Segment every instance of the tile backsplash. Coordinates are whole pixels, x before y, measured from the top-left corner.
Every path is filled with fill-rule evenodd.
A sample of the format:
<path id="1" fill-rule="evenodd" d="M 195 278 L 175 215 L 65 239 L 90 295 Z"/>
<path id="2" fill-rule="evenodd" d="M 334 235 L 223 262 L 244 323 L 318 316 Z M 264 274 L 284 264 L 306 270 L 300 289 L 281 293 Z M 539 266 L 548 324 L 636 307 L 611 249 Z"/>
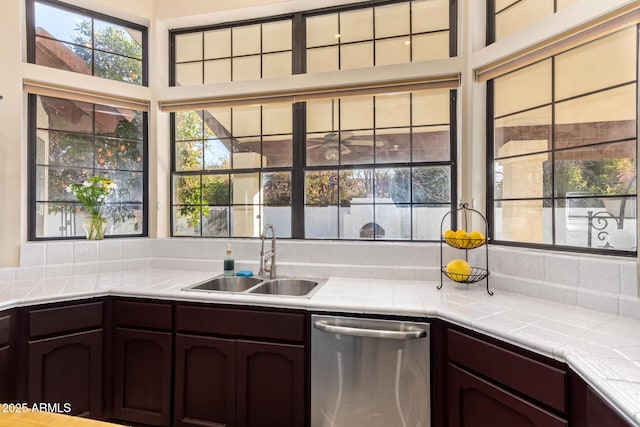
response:
<path id="1" fill-rule="evenodd" d="M 261 241 L 254 239 L 108 239 L 100 241 L 32 242 L 21 245 L 20 267 L 0 269 L 0 281 L 25 280 L 81 274 L 91 274 L 153 267 L 158 268 L 221 272 L 223 258 L 227 245 L 231 244 L 236 262 L 236 268 L 258 272 Z M 637 275 L 637 262 L 635 258 L 612 257 L 517 248 L 491 245 L 488 250 L 489 286 L 495 290 L 503 290 L 614 314 L 640 319 L 640 303 Z M 276 255 L 279 275 L 325 276 L 440 282 L 440 245 L 436 243 L 298 241 L 278 240 Z M 485 249 L 470 251 L 469 260 L 471 264 L 484 267 Z M 442 249 L 445 263 L 450 259 L 464 257 L 461 251 L 445 246 Z M 468 286 L 485 286 L 484 281 Z"/>

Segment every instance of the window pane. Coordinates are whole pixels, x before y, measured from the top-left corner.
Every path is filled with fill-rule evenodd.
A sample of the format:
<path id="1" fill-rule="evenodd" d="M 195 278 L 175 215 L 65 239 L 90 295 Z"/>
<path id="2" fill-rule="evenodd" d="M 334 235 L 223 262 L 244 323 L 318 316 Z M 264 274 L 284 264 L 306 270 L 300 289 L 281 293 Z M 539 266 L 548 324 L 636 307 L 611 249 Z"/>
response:
<path id="1" fill-rule="evenodd" d="M 269 167 L 288 167 L 292 166 L 292 135 L 282 135 L 280 136 L 264 137 L 262 143 L 262 150 L 264 166 Z"/>
<path id="2" fill-rule="evenodd" d="M 496 117 L 534 107 L 540 106 L 551 102 L 551 82 L 552 78 L 551 67 L 551 60 L 545 60 L 540 62 L 510 73 L 495 79 L 494 82 L 495 98 L 494 103 L 494 113 Z"/>
<path id="3" fill-rule="evenodd" d="M 413 128 L 412 145 L 412 159 L 415 162 L 430 161 L 445 161 L 450 160 L 451 156 L 450 150 L 451 144 L 449 126 L 433 126 L 425 127 Z"/>
<path id="4" fill-rule="evenodd" d="M 412 93 L 412 123 L 414 126 L 421 125 L 444 124 L 448 124 L 450 120 L 450 95 L 448 90 L 431 90 L 429 91 L 421 91 Z"/>
<path id="5" fill-rule="evenodd" d="M 257 205 L 261 203 L 260 196 L 260 177 L 259 173 L 241 173 L 232 175 L 232 203 L 237 204 L 248 205 L 253 204 Z"/>
<path id="6" fill-rule="evenodd" d="M 204 32 L 204 58 L 206 59 L 227 58 L 231 56 L 231 31 L 230 27 L 225 29 L 222 29 Z"/>
<path id="7" fill-rule="evenodd" d="M 237 137 L 244 136 L 252 136 L 261 134 L 261 110 L 260 106 L 248 106 L 244 107 L 237 107 L 233 108 L 233 113 L 232 117 L 233 123 L 232 125 L 233 135 Z"/>
<path id="8" fill-rule="evenodd" d="M 339 137 L 338 133 L 324 133 L 322 134 L 307 134 L 306 145 L 306 162 L 307 166 L 336 165 L 339 163 L 340 155 L 340 151 Z"/>
<path id="9" fill-rule="evenodd" d="M 94 55 L 94 76 L 107 78 L 113 80 L 140 85 L 142 82 L 142 63 L 140 60 L 124 57 L 123 56 L 96 51 Z"/>
<path id="10" fill-rule="evenodd" d="M 291 50 L 292 32 L 291 20 L 285 20 L 262 24 L 262 52 L 271 52 L 287 50 Z"/>
<path id="11" fill-rule="evenodd" d="M 307 50 L 307 73 L 313 73 L 335 71 L 339 69 L 339 48 L 337 47 L 316 48 Z"/>
<path id="12" fill-rule="evenodd" d="M 176 64 L 176 75 L 175 80 L 176 82 L 176 86 L 184 86 L 199 85 L 203 83 L 203 64 L 200 62 L 191 63 Z"/>
<path id="13" fill-rule="evenodd" d="M 272 134 L 288 134 L 292 132 L 292 106 L 290 103 L 282 104 L 274 103 L 272 104 L 265 104 L 262 108 L 262 121 L 263 119 L 262 133 L 267 135 Z"/>
<path id="14" fill-rule="evenodd" d="M 93 129 L 92 120 L 93 122 L 93 104 L 57 98 L 42 96 L 38 96 L 38 108 L 44 113 L 37 116 L 37 127 L 41 129 L 51 129 L 62 130 L 72 132 L 91 133 Z M 65 114 L 59 114 L 55 111 L 63 111 L 68 112 Z M 81 117 L 85 120 L 74 120 L 74 117 Z"/>
<path id="15" fill-rule="evenodd" d="M 213 138 L 205 141 L 204 162 L 204 169 L 227 169 L 231 167 L 231 157 L 232 147 L 234 143 L 234 139 L 222 138 Z"/>
<path id="16" fill-rule="evenodd" d="M 375 28 L 376 38 L 390 37 L 410 34 L 410 15 L 409 11 L 410 7 L 410 2 L 395 5 L 381 6 L 375 8 Z"/>
<path id="17" fill-rule="evenodd" d="M 202 234 L 203 236 L 218 237 L 229 237 L 230 234 L 229 207 L 211 206 L 202 206 L 203 215 Z"/>
<path id="18" fill-rule="evenodd" d="M 558 100 L 590 92 L 635 80 L 636 76 L 636 63 L 635 56 L 637 31 L 634 26 L 627 29 L 587 44 L 556 56 L 554 68 L 555 78 L 555 96 Z"/>
<path id="19" fill-rule="evenodd" d="M 38 166 L 36 172 L 36 196 L 38 201 L 47 201 L 58 202 L 63 201 L 78 202 L 73 194 L 66 191 L 67 186 L 73 183 L 82 181 L 89 177 L 91 173 L 91 169 L 76 169 L 61 167 L 54 167 Z"/>
<path id="20" fill-rule="evenodd" d="M 348 207 L 340 206 L 339 212 L 340 238 L 347 239 L 372 239 L 373 229 L 377 228 L 373 216 L 373 205 L 367 204 L 358 204 Z"/>
<path id="21" fill-rule="evenodd" d="M 222 138 L 231 138 L 232 136 L 231 132 L 232 120 L 232 112 L 231 108 L 218 108 L 216 109 L 204 110 L 203 114 L 205 129 L 207 136 Z"/>
<path id="22" fill-rule="evenodd" d="M 326 14 L 324 15 L 314 16 L 306 18 L 306 27 L 307 47 L 323 46 L 337 44 L 339 39 L 338 18 L 338 14 Z"/>
<path id="23" fill-rule="evenodd" d="M 94 22 L 94 46 L 95 48 L 127 57 L 142 60 L 142 32 L 96 19 Z"/>
<path id="24" fill-rule="evenodd" d="M 232 50 L 233 56 L 257 54 L 261 53 L 261 33 L 260 24 L 250 25 L 234 27 L 232 29 Z"/>
<path id="25" fill-rule="evenodd" d="M 339 194 L 341 206 L 348 206 L 352 204 L 371 203 L 373 195 L 373 186 L 374 174 L 372 169 L 356 169 L 352 170 L 344 170 L 339 173 Z"/>
<path id="26" fill-rule="evenodd" d="M 636 134 L 636 84 L 631 84 L 621 87 L 557 103 L 555 111 L 556 131 L 559 147 L 574 146 L 590 142 L 596 142 L 627 138 L 635 138 Z"/>
<path id="27" fill-rule="evenodd" d="M 380 130 L 376 132 L 376 148 L 375 146 L 376 163 L 407 162 L 411 160 L 411 130 L 408 128 L 399 128 L 397 129 L 390 129 Z"/>
<path id="28" fill-rule="evenodd" d="M 262 230 L 260 221 L 261 215 L 261 207 L 257 205 L 250 206 L 233 206 L 231 209 L 232 220 L 231 235 L 234 237 L 259 237 Z"/>
<path id="29" fill-rule="evenodd" d="M 92 74 L 91 65 L 93 59 L 91 49 L 76 45 L 67 43 L 54 41 L 43 37 L 36 37 L 36 42 L 35 63 L 59 69 L 66 70 L 88 75 Z"/>
<path id="30" fill-rule="evenodd" d="M 365 42 L 361 43 L 357 43 L 342 45 L 340 49 L 340 69 L 349 69 L 371 67 L 374 65 L 373 60 L 373 42 Z"/>
<path id="31" fill-rule="evenodd" d="M 176 123 L 176 133 L 175 137 L 177 141 L 187 140 L 191 140 L 203 137 L 203 121 L 201 116 L 195 111 L 181 111 L 175 113 Z"/>
<path id="32" fill-rule="evenodd" d="M 225 174 L 219 175 L 207 175 L 202 177 L 202 192 L 203 204 L 212 205 L 228 205 L 231 199 L 230 192 L 229 175 Z"/>
<path id="33" fill-rule="evenodd" d="M 311 171 L 305 172 L 305 204 L 310 205 L 320 205 L 324 206 L 329 205 L 336 205 L 338 202 L 338 171 L 334 170 L 328 171 Z"/>
<path id="34" fill-rule="evenodd" d="M 95 138 L 96 161 L 97 160 L 96 168 L 103 169 L 113 169 L 138 171 L 142 171 L 142 165 L 143 155 L 142 144 L 138 141 L 133 141 L 111 138 Z M 85 158 L 90 159 L 93 153 L 86 153 Z M 73 153 L 74 157 L 77 154 Z"/>
<path id="35" fill-rule="evenodd" d="M 432 0 L 428 1 L 414 1 L 411 3 L 412 21 L 412 30 L 414 34 L 416 33 L 440 30 L 449 28 L 449 0 Z"/>
<path id="36" fill-rule="evenodd" d="M 194 206 L 202 204 L 202 199 L 200 177 L 198 176 L 183 176 L 175 175 L 173 179 L 173 203 L 177 204 Z"/>
<path id="37" fill-rule="evenodd" d="M 199 236 L 201 233 L 201 206 L 173 206 L 173 236 Z"/>
<path id="38" fill-rule="evenodd" d="M 497 158 L 530 153 L 538 151 L 545 151 L 551 149 L 551 121 L 552 107 L 544 107 L 537 109 L 531 110 L 497 119 L 494 123 L 495 128 L 494 135 L 494 156 Z"/>
<path id="39" fill-rule="evenodd" d="M 265 206 L 262 210 L 263 224 L 272 224 L 274 227 L 277 238 L 291 238 L 291 208 L 284 206 Z"/>
<path id="40" fill-rule="evenodd" d="M 523 0 L 515 3 L 511 6 L 496 14 L 495 21 L 495 30 L 496 40 L 499 40 L 542 19 L 554 13 L 554 0 Z"/>
<path id="41" fill-rule="evenodd" d="M 449 32 L 439 32 L 437 33 L 415 35 L 411 37 L 412 60 L 413 62 L 433 60 L 447 58 L 450 56 L 449 40 Z"/>
<path id="42" fill-rule="evenodd" d="M 340 42 L 344 43 L 356 41 L 369 40 L 373 39 L 373 8 L 366 8 L 358 10 L 345 12 L 340 13 Z"/>
<path id="43" fill-rule="evenodd" d="M 176 62 L 197 61 L 202 60 L 203 48 L 203 37 L 201 32 L 197 32 L 195 33 L 179 34 L 175 36 L 175 54 Z"/>
<path id="44" fill-rule="evenodd" d="M 333 239 L 338 238 L 338 206 L 305 206 L 305 237 L 308 239 Z"/>
<path id="45" fill-rule="evenodd" d="M 177 141 L 175 145 L 176 149 L 175 157 L 176 159 L 176 170 L 180 171 L 201 170 L 203 166 L 203 152 L 202 141 Z"/>
<path id="46" fill-rule="evenodd" d="M 539 198 L 545 196 L 551 196 L 552 192 L 551 183 L 551 157 L 549 153 L 541 153 L 537 154 L 503 159 L 496 161 L 496 171 L 500 171 L 501 175 L 496 174 L 495 193 L 495 198 Z"/>
<path id="47" fill-rule="evenodd" d="M 265 205 L 282 206 L 287 206 L 291 204 L 291 173 L 287 172 L 272 172 L 263 174 L 263 186 L 264 198 L 263 202 Z"/>
<path id="48" fill-rule="evenodd" d="M 91 136 L 87 135 L 53 131 L 38 130 L 37 135 L 38 140 L 37 149 L 38 164 L 46 164 L 58 166 L 89 167 L 93 167 L 93 154 L 94 148 Z"/>
<path id="49" fill-rule="evenodd" d="M 354 96 L 340 99 L 340 126 L 342 130 L 368 129 L 373 127 L 373 96 Z"/>
<path id="50" fill-rule="evenodd" d="M 281 53 L 265 54 L 262 58 L 262 78 L 271 78 L 291 75 L 291 52 L 283 52 Z"/>
<path id="51" fill-rule="evenodd" d="M 204 61 L 204 84 L 227 82 L 231 81 L 231 59 L 220 59 L 222 60 Z"/>
<path id="52" fill-rule="evenodd" d="M 533 200 L 505 201 L 495 202 L 494 212 L 495 230 L 495 236 L 496 240 L 514 241 L 527 243 L 552 244 L 552 209 L 550 204 L 542 200 Z"/>
<path id="53" fill-rule="evenodd" d="M 437 204 L 450 202 L 451 197 L 450 168 L 446 167 L 417 167 L 412 169 L 412 202 L 420 204 Z"/>
<path id="54" fill-rule="evenodd" d="M 373 161 L 375 138 L 373 134 L 373 130 L 367 131 L 343 132 L 340 133 L 341 146 L 340 149 L 340 164 L 353 164 L 372 163 Z"/>
<path id="55" fill-rule="evenodd" d="M 83 42 L 87 37 L 91 35 L 91 20 L 88 16 L 41 3 L 35 1 L 34 5 L 35 19 L 35 27 L 39 33 L 41 35 L 63 41 L 72 42 L 79 44 L 84 44 Z"/>
<path id="56" fill-rule="evenodd" d="M 376 127 L 381 128 L 390 127 L 409 126 L 411 123 L 411 95 L 408 93 L 399 94 L 379 95 L 375 97 L 375 119 Z"/>
<path id="57" fill-rule="evenodd" d="M 396 38 L 376 41 L 375 46 L 375 66 L 385 65 L 406 63 L 410 62 L 410 41 L 409 37 Z"/>
<path id="58" fill-rule="evenodd" d="M 608 144 L 561 151 L 556 152 L 554 167 L 555 197 L 564 197 L 565 194 L 579 192 L 585 195 L 606 195 L 635 194 L 636 158 L 635 140 L 621 143 Z"/>
<path id="59" fill-rule="evenodd" d="M 263 159 L 261 155 L 261 146 L 259 138 L 243 138 L 236 140 L 235 150 L 238 151 L 233 153 L 233 163 L 232 165 L 234 169 L 253 169 L 263 167 Z"/>
<path id="60" fill-rule="evenodd" d="M 232 61 L 232 67 L 233 71 L 232 76 L 232 81 L 251 80 L 256 80 L 261 78 L 260 55 L 256 55 L 254 56 L 250 56 L 235 58 Z"/>
<path id="61" fill-rule="evenodd" d="M 443 204 L 439 205 L 413 205 L 412 213 L 413 233 L 413 238 L 423 240 L 439 240 L 441 237 L 441 231 L 440 226 L 443 216 L 451 209 L 451 205 Z"/>
<path id="62" fill-rule="evenodd" d="M 392 168 L 386 169 L 383 168 L 375 170 L 375 203 L 410 203 L 411 199 L 411 172 L 410 168 Z"/>
<path id="63" fill-rule="evenodd" d="M 385 204 L 375 204 L 375 221 L 373 229 L 375 239 L 411 240 L 411 205 Z"/>
<path id="64" fill-rule="evenodd" d="M 36 238 L 59 237 L 74 237 L 83 236 L 82 221 L 85 215 L 77 210 L 79 209 L 78 204 L 50 203 L 35 203 L 36 209 Z"/>

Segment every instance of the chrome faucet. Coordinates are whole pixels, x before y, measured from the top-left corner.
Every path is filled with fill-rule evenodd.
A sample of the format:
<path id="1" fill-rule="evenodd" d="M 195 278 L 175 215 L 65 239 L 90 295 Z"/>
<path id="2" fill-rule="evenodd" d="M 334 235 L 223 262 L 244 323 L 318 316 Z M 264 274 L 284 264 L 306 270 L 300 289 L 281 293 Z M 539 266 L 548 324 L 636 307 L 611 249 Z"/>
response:
<path id="1" fill-rule="evenodd" d="M 261 235 L 261 241 L 260 264 L 259 276 L 264 277 L 265 273 L 269 272 L 269 278 L 273 280 L 276 276 L 276 235 L 274 227 L 272 224 L 266 224 Z M 265 252 L 264 245 L 265 247 L 265 241 L 267 237 L 267 233 L 270 229 L 271 233 L 271 248 Z"/>

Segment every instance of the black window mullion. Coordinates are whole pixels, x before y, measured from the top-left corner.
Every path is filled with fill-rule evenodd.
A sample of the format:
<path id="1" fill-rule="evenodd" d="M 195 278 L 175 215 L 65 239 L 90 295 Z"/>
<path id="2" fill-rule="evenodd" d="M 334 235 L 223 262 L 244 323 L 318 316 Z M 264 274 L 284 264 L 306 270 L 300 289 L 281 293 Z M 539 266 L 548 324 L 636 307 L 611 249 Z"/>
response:
<path id="1" fill-rule="evenodd" d="M 293 119 L 292 164 L 291 189 L 292 193 L 291 234 L 293 239 L 305 239 L 305 233 L 304 205 L 305 185 L 306 144 L 306 103 L 293 103 L 292 108 Z"/>

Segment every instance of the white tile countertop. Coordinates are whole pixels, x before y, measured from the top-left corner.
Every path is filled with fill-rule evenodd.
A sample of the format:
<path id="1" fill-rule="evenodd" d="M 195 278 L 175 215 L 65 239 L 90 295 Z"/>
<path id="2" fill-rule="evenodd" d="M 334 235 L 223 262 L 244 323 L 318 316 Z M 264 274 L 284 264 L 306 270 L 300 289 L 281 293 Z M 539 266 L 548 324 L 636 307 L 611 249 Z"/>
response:
<path id="1" fill-rule="evenodd" d="M 219 272 L 144 269 L 108 273 L 28 280 L 16 280 L 0 284 L 0 310 L 21 306 L 112 295 L 182 301 L 218 302 L 228 304 L 253 305 L 351 313 L 363 313 L 440 318 L 564 362 L 577 372 L 613 406 L 619 410 L 632 424 L 640 426 L 640 321 L 628 318 L 497 290 L 493 296 L 488 295 L 484 286 L 462 285 L 446 282 L 443 289 L 437 290 L 437 282 L 381 279 L 331 278 L 310 298 L 217 292 L 188 292 L 181 289 L 214 276 Z"/>

